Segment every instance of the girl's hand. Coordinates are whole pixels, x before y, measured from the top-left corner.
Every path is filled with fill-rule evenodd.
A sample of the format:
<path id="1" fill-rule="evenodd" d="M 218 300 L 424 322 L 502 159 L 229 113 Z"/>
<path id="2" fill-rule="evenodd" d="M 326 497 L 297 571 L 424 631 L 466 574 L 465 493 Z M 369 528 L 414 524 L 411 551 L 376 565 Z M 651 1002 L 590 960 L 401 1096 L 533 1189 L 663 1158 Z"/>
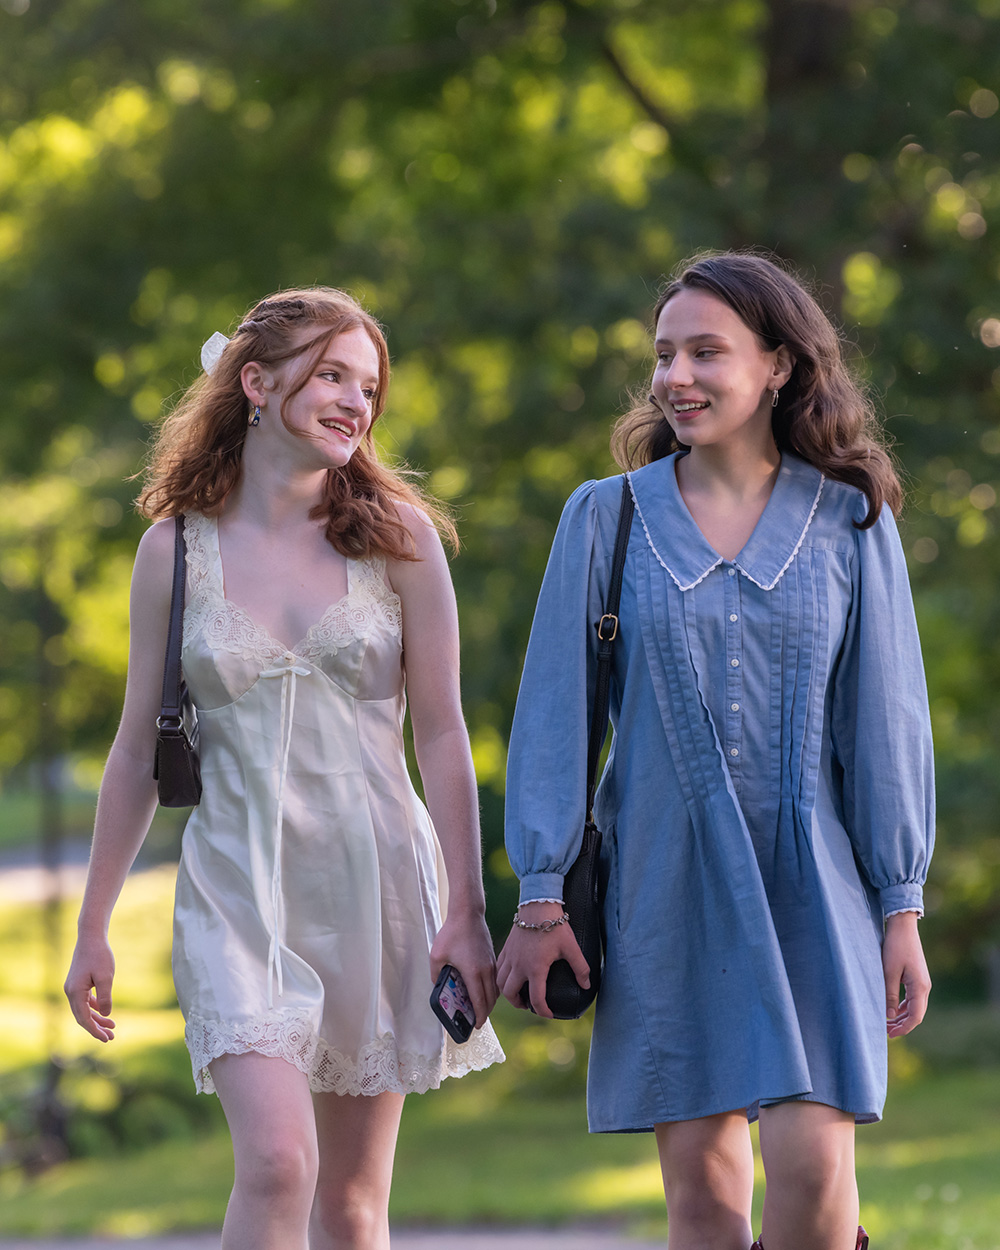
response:
<path id="1" fill-rule="evenodd" d="M 115 1024 L 108 1014 L 112 1008 L 111 990 L 115 968 L 114 957 L 105 938 L 79 938 L 64 986 L 65 992 L 74 1016 L 81 1027 L 102 1042 L 113 1040 Z"/>
<path id="2" fill-rule="evenodd" d="M 495 956 L 491 938 L 483 916 L 479 914 L 457 915 L 450 912 L 432 944 L 430 956 L 432 981 L 436 981 L 442 967 L 448 963 L 458 969 L 465 983 L 476 1014 L 476 1028 L 483 1028 L 497 999 Z"/>
<path id="3" fill-rule="evenodd" d="M 522 999 L 522 988 L 528 983 L 530 1005 L 537 1015 L 547 1018 L 554 1018 L 545 998 L 547 977 L 552 964 L 562 958 L 568 961 L 581 987 L 588 988 L 590 983 L 589 966 L 568 924 L 560 924 L 547 932 L 513 927 L 498 960 L 498 985 L 501 993 L 516 1008 L 527 1009 L 529 1004 Z M 563 915 L 562 904 L 535 902 L 523 904 L 518 914 L 529 923 L 541 923 Z"/>
<path id="4" fill-rule="evenodd" d="M 900 912 L 887 919 L 882 951 L 882 958 L 886 987 L 887 1033 L 890 1038 L 902 1036 L 913 1030 L 922 1020 L 926 1012 L 931 983 L 918 931 L 918 915 L 914 912 Z M 903 989 L 902 999 L 900 992 L 901 984 Z"/>

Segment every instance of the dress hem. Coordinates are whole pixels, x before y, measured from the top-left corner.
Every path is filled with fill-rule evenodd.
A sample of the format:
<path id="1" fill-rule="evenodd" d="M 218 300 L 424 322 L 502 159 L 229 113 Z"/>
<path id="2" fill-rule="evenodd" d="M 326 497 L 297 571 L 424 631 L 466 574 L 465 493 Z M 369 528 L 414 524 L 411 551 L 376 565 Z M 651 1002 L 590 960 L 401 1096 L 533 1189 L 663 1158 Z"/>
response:
<path id="1" fill-rule="evenodd" d="M 853 1116 L 857 1126 L 881 1122 L 883 1109 L 856 1110 L 838 1105 L 830 1100 L 821 1098 L 810 1092 L 772 1099 L 756 1099 L 738 1108 L 728 1108 L 728 1110 L 745 1110 L 749 1124 L 758 1121 L 760 1106 L 769 1107 L 797 1101 L 821 1103 Z M 664 1115 L 650 1121 L 621 1126 L 598 1127 L 592 1120 L 588 1125 L 588 1131 L 593 1134 L 625 1134 L 653 1132 L 657 1123 L 678 1123 L 723 1113 L 727 1109 L 714 1107 L 676 1115 Z"/>
<path id="2" fill-rule="evenodd" d="M 475 1032 L 469 1042 L 459 1045 L 444 1037 L 441 1052 L 430 1056 L 400 1051 L 392 1034 L 387 1033 L 364 1045 L 355 1059 L 335 1049 L 316 1034 L 308 1018 L 296 1012 L 276 1012 L 266 1018 L 229 1023 L 191 1014 L 186 1022 L 185 1039 L 191 1058 L 196 1093 L 217 1094 L 209 1065 L 222 1055 L 254 1053 L 287 1061 L 308 1077 L 310 1092 L 373 1097 L 385 1092 L 420 1093 L 437 1088 L 446 1077 L 460 1077 L 504 1061 L 505 1055 L 490 1026 Z"/>

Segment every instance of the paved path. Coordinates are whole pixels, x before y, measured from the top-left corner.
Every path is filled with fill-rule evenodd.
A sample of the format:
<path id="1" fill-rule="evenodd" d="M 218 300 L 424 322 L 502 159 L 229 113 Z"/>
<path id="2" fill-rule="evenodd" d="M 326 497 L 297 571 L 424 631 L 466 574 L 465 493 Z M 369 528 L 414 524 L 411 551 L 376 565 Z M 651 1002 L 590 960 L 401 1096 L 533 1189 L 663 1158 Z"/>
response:
<path id="1" fill-rule="evenodd" d="M 86 877 L 89 845 L 79 840 L 67 841 L 63 849 L 63 861 L 57 869 L 50 873 L 40 863 L 38 847 L 33 844 L 0 852 L 0 900 L 25 903 L 41 903 L 53 894 L 57 882 L 61 896 L 76 897 L 82 895 Z"/>
<path id="2" fill-rule="evenodd" d="M 566 1230 L 526 1229 L 501 1231 L 476 1229 L 439 1231 L 427 1230 L 393 1232 L 391 1250 L 531 1250 L 613 1250 L 617 1247 L 627 1250 L 663 1250 L 665 1242 L 637 1241 L 613 1232 L 582 1228 Z M 31 1240 L 12 1241 L 0 1240 L 0 1250 L 126 1250 L 129 1246 L 144 1247 L 148 1250 L 219 1250 L 218 1235 L 184 1236 L 126 1241 L 84 1240 L 51 1241 Z"/>

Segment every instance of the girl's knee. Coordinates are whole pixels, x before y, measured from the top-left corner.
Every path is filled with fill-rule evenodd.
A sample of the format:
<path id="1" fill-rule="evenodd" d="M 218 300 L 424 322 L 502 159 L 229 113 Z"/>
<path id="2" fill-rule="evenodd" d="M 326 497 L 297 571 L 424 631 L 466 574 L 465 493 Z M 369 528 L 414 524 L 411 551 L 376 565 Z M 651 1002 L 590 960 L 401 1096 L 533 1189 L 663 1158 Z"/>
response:
<path id="1" fill-rule="evenodd" d="M 366 1185 L 359 1183 L 340 1187 L 320 1186 L 316 1194 L 312 1217 L 314 1224 L 331 1243 L 362 1247 L 382 1245 L 388 1228 L 388 1196 L 372 1192 Z"/>
<path id="2" fill-rule="evenodd" d="M 300 1200 L 312 1194 L 316 1184 L 317 1160 L 315 1146 L 301 1134 L 276 1135 L 266 1141 L 256 1142 L 246 1150 L 235 1149 L 236 1181 L 261 1201 L 270 1202 L 286 1199 Z"/>
<path id="3" fill-rule="evenodd" d="M 761 1148 L 768 1191 L 782 1194 L 807 1205 L 821 1205 L 825 1197 L 843 1192 L 854 1185 L 854 1118 L 825 1105 L 804 1103 L 785 1103 L 761 1112 L 760 1127 Z"/>
<path id="4" fill-rule="evenodd" d="M 682 1176 L 676 1176 L 665 1181 L 665 1193 L 668 1218 L 673 1225 L 693 1229 L 713 1230 L 721 1224 L 727 1225 L 734 1210 L 740 1210 L 744 1203 L 743 1186 L 733 1184 L 733 1177 L 721 1175 L 711 1169 L 690 1169 Z"/>
<path id="5" fill-rule="evenodd" d="M 848 1172 L 853 1175 L 853 1167 L 836 1152 L 818 1151 L 814 1156 L 784 1157 L 779 1167 L 768 1170 L 766 1176 L 768 1187 L 783 1188 L 816 1205 L 821 1205 L 827 1195 L 840 1189 Z"/>
<path id="6" fill-rule="evenodd" d="M 731 1226 L 734 1218 L 741 1218 L 748 1212 L 752 1185 L 752 1164 L 738 1152 L 706 1150 L 692 1152 L 682 1159 L 673 1159 L 673 1167 L 664 1167 L 664 1187 L 669 1219 L 675 1227 L 682 1226 L 690 1232 L 698 1230 L 708 1239 Z"/>
<path id="7" fill-rule="evenodd" d="M 793 1197 L 796 1202 L 818 1210 L 822 1209 L 828 1201 L 839 1197 L 846 1189 L 855 1185 L 853 1151 L 844 1149 L 835 1141 L 815 1143 L 812 1149 L 799 1151 L 786 1150 L 765 1159 L 765 1169 L 768 1191 L 776 1196 L 783 1194 Z"/>

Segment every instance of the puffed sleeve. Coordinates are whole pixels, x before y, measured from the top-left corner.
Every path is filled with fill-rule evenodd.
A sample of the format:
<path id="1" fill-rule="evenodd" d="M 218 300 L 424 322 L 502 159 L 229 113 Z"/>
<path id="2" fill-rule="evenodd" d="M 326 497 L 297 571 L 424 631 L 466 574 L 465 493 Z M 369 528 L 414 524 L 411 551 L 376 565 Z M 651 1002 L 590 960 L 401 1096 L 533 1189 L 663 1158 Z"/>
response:
<path id="1" fill-rule="evenodd" d="M 833 708 L 833 750 L 843 770 L 843 803 L 845 823 L 863 870 L 879 894 L 884 916 L 901 910 L 922 909 L 922 891 L 934 843 L 934 788 L 931 728 L 923 664 L 906 567 L 897 528 L 889 509 L 884 507 L 876 524 L 867 530 L 855 531 L 852 601 L 841 659 L 836 673 Z"/>
<path id="2" fill-rule="evenodd" d="M 596 624 L 602 614 L 608 560 L 596 496 L 599 484 L 590 481 L 577 489 L 566 504 L 554 539 L 535 612 L 514 716 L 507 766 L 505 827 L 507 852 L 514 871 L 521 880 L 521 901 L 562 898 L 563 877 L 579 853 L 583 833 L 589 724 L 596 668 Z"/>

